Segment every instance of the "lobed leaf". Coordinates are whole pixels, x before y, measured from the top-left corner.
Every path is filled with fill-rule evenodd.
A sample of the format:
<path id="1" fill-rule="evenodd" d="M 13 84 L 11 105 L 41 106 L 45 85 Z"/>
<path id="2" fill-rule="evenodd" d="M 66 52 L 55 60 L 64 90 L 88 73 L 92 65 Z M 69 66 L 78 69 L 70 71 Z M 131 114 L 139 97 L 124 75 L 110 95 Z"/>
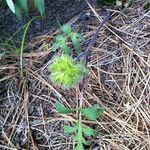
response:
<path id="1" fill-rule="evenodd" d="M 69 35 L 70 34 L 72 33 L 72 29 L 70 25 L 66 24 L 64 25 L 60 28 L 62 32 L 63 32 Z"/>
<path id="2" fill-rule="evenodd" d="M 76 51 L 78 55 L 81 53 L 81 45 L 78 39 L 79 38 L 73 37 L 71 37 L 71 42 L 72 40 L 73 46 L 74 46 Z"/>
<path id="3" fill-rule="evenodd" d="M 85 136 L 93 136 L 95 139 L 97 136 L 97 134 L 92 128 L 88 127 L 83 129 L 83 134 L 84 132 Z"/>
<path id="4" fill-rule="evenodd" d="M 88 119 L 91 120 L 95 120 L 103 114 L 104 110 L 105 109 L 101 107 L 94 105 L 96 106 L 92 106 L 84 109 L 81 109 L 82 114 Z"/>
<path id="5" fill-rule="evenodd" d="M 72 50 L 68 47 L 66 43 L 64 43 L 61 45 L 62 49 L 63 50 L 65 55 L 72 55 L 73 54 Z"/>
<path id="6" fill-rule="evenodd" d="M 64 105 L 57 101 L 55 105 L 55 106 L 59 113 L 64 114 L 68 114 L 73 112 L 74 111 L 70 109 L 65 107 Z"/>
<path id="7" fill-rule="evenodd" d="M 69 134 L 72 133 L 76 132 L 78 129 L 78 124 L 76 124 L 76 125 L 72 127 L 70 126 L 65 125 L 64 128 L 64 132 Z"/>
<path id="8" fill-rule="evenodd" d="M 72 55 L 72 50 L 68 47 L 67 42 L 67 37 L 66 37 L 62 35 L 58 35 L 56 38 L 56 43 L 55 41 L 53 51 L 57 50 L 58 48 L 62 48 L 62 49 L 64 53 L 64 54 L 68 55 Z"/>

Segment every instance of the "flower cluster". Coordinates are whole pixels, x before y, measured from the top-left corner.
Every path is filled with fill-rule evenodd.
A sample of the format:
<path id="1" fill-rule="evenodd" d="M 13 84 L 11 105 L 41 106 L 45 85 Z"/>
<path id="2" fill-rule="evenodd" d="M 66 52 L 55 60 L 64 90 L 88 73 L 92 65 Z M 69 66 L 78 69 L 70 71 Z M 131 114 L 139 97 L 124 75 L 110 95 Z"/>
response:
<path id="1" fill-rule="evenodd" d="M 49 68 L 51 72 L 51 73 L 50 77 L 53 83 L 57 85 L 61 85 L 66 88 L 69 88 L 74 86 L 80 82 L 83 77 L 85 77 L 85 76 L 88 72 L 87 68 L 80 62 L 81 63 L 76 63 L 71 56 L 66 55 L 62 55 L 62 56 L 58 58 L 58 57 L 55 58 L 53 63 L 51 64 Z"/>

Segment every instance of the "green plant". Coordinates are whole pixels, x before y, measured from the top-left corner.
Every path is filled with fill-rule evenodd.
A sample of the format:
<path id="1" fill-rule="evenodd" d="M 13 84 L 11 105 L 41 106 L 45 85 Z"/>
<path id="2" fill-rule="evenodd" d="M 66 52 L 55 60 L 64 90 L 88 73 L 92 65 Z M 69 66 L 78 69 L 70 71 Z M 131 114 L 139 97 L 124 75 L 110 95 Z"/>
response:
<path id="1" fill-rule="evenodd" d="M 68 55 L 72 55 L 73 54 L 72 50 L 68 47 L 67 42 L 67 37 L 66 37 L 62 35 L 58 35 L 56 38 L 56 42 L 54 44 L 54 48 L 53 49 L 54 51 L 59 48 L 61 48 L 63 50 L 64 54 Z"/>
<path id="2" fill-rule="evenodd" d="M 91 128 L 87 126 L 82 123 L 82 120 L 78 119 L 80 120 L 76 122 L 74 126 L 70 126 L 66 125 L 64 127 L 64 132 L 69 134 L 73 134 L 75 135 L 73 139 L 77 144 L 75 150 L 84 150 L 84 145 L 90 145 L 91 142 L 87 141 L 89 140 L 85 140 L 91 138 L 89 137 L 96 138 L 98 134 L 98 132 L 96 132 Z M 90 120 L 95 120 L 100 117 L 103 113 L 104 112 L 104 108 L 100 107 L 96 105 L 85 108 L 74 109 L 70 109 L 66 107 L 62 104 L 60 102 L 56 102 L 55 106 L 57 110 L 60 114 L 68 114 L 73 113 L 77 111 L 83 115 L 86 118 Z"/>
<path id="3" fill-rule="evenodd" d="M 80 82 L 83 77 L 85 77 L 85 76 L 87 73 L 88 72 L 86 68 L 83 64 L 82 62 L 78 63 L 73 60 L 71 56 L 65 55 L 60 56 L 62 57 L 57 57 L 55 58 L 53 63 L 51 64 L 49 68 L 51 72 L 51 77 L 50 75 L 52 82 L 53 80 L 53 83 L 57 85 L 61 85 L 66 88 L 69 88 L 74 86 Z"/>
<path id="4" fill-rule="evenodd" d="M 29 1 L 27 0 L 16 0 L 15 2 L 12 0 L 3 0 L 8 6 L 10 8 L 13 13 L 15 13 L 18 18 L 21 19 L 22 15 L 22 13 L 23 11 L 26 15 L 27 17 L 29 14 L 29 8 L 28 10 Z M 34 6 L 40 13 L 42 17 L 43 15 L 45 10 L 44 1 L 45 0 L 34 0 Z"/>
<path id="5" fill-rule="evenodd" d="M 62 56 L 60 57 L 55 57 L 53 62 L 49 67 L 49 69 L 51 73 L 50 77 L 53 83 L 57 85 L 61 85 L 66 88 L 70 88 L 75 86 L 75 85 L 79 84 L 82 79 L 87 75 L 88 71 L 83 62 L 78 62 L 74 60 L 73 59 L 73 51 L 68 45 L 68 39 L 71 39 L 73 46 L 74 44 L 75 49 L 77 52 L 78 55 L 79 53 L 80 55 L 81 51 L 80 39 L 82 39 L 82 36 L 79 34 L 73 31 L 73 30 L 70 25 L 66 25 L 68 24 L 64 25 L 60 28 L 63 33 L 59 35 L 56 36 L 56 40 L 54 44 L 53 45 L 53 51 L 60 50 L 63 52 Z"/>
<path id="6" fill-rule="evenodd" d="M 91 46 L 93 45 L 95 41 L 98 36 L 100 30 L 108 19 L 109 19 L 111 15 L 110 11 L 107 11 L 107 14 L 104 19 L 99 25 L 85 52 L 76 57 L 79 58 L 73 60 L 72 56 L 69 56 L 69 54 L 65 55 L 60 56 L 62 57 L 57 57 L 54 62 L 50 65 L 51 77 L 52 81 L 57 84 L 62 85 L 65 87 L 71 87 L 76 84 L 80 82 L 83 77 L 82 83 L 81 81 L 80 96 L 79 107 L 75 109 L 71 109 L 66 107 L 61 103 L 60 102 L 56 102 L 55 106 L 59 113 L 62 114 L 67 114 L 74 113 L 78 114 L 78 120 L 77 120 L 75 125 L 73 126 L 64 126 L 64 132 L 70 134 L 74 134 L 74 140 L 77 144 L 75 150 L 84 150 L 84 145 L 90 145 L 89 138 L 96 138 L 98 134 L 92 128 L 88 127 L 82 123 L 82 117 L 84 117 L 89 120 L 95 120 L 99 118 L 103 113 L 105 109 L 97 105 L 92 106 L 85 108 L 83 108 L 83 97 L 84 90 L 85 78 L 83 78 L 87 73 L 86 64 L 87 66 L 88 57 L 90 53 Z M 74 33 L 69 25 L 66 25 L 62 27 L 61 28 L 62 31 L 69 36 L 74 36 L 76 40 L 78 40 L 77 36 L 74 35 Z M 67 39 L 63 39 L 63 36 L 60 37 L 61 40 L 56 40 L 55 46 L 53 47 L 58 46 L 54 49 L 56 50 L 58 47 L 63 48 L 61 44 L 61 43 L 65 45 L 66 46 Z M 82 63 L 76 61 L 80 58 L 78 57 L 84 56 L 83 58 L 84 62 L 84 66 Z"/>
<path id="7" fill-rule="evenodd" d="M 82 37 L 79 33 L 77 33 L 74 31 L 73 30 L 70 25 L 66 24 L 64 25 L 59 29 L 63 32 L 62 34 L 57 36 L 56 38 L 56 42 L 54 43 L 54 47 L 53 49 L 54 51 L 59 48 L 61 48 L 65 54 L 72 55 L 73 53 L 73 51 L 69 48 L 67 44 L 68 40 L 71 40 L 72 43 L 78 55 L 79 54 L 81 53 L 81 46 L 80 42 L 83 38 Z"/>
<path id="8" fill-rule="evenodd" d="M 69 36 L 72 42 L 72 43 L 76 50 L 79 55 L 81 53 L 81 49 L 80 40 L 82 40 L 83 39 L 81 35 L 78 33 L 73 31 L 73 30 L 70 25 L 66 24 L 67 25 L 63 25 L 61 28 L 62 31 Z"/>

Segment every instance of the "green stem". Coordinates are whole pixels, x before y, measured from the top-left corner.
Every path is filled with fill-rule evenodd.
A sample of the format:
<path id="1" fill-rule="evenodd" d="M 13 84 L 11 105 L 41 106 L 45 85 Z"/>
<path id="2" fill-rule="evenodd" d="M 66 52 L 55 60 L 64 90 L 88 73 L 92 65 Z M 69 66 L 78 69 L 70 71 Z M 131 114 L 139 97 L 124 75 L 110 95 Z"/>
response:
<path id="1" fill-rule="evenodd" d="M 31 23 L 35 18 L 35 17 L 29 21 L 26 26 L 23 36 L 21 44 L 20 53 L 20 67 L 21 77 L 24 78 L 23 71 L 23 52 L 25 40 L 28 29 Z"/>

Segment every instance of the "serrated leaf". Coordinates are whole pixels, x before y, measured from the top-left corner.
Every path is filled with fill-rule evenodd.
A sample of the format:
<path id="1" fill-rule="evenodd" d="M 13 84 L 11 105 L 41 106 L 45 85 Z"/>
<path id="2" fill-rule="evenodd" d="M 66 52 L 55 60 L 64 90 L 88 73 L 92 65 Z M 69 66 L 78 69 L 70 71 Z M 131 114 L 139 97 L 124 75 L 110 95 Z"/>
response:
<path id="1" fill-rule="evenodd" d="M 45 7 L 44 0 L 34 0 L 34 5 L 36 9 L 38 9 L 41 15 L 42 16 L 43 16 L 45 9 Z"/>
<path id="2" fill-rule="evenodd" d="M 101 107 L 94 105 L 96 106 L 92 106 L 84 109 L 81 109 L 82 114 L 88 119 L 91 120 L 95 120 L 103 114 L 104 110 L 105 109 Z"/>
<path id="3" fill-rule="evenodd" d="M 17 0 L 17 2 L 20 8 L 24 10 L 26 14 L 27 15 L 28 15 L 28 11 L 29 13 L 28 8 L 27 0 Z"/>
<path id="4" fill-rule="evenodd" d="M 61 46 L 64 52 L 64 54 L 68 55 L 72 55 L 73 54 L 71 49 L 68 47 L 66 43 L 63 43 Z"/>
<path id="5" fill-rule="evenodd" d="M 15 5 L 13 1 L 14 0 L 6 0 L 7 4 L 13 13 L 15 13 Z"/>
<path id="6" fill-rule="evenodd" d="M 84 150 L 83 144 L 79 142 L 76 147 L 75 150 Z"/>
<path id="7" fill-rule="evenodd" d="M 81 52 L 81 45 L 79 41 L 76 37 L 71 37 L 71 41 L 72 41 L 74 48 L 75 46 L 75 51 L 76 49 L 78 56 Z"/>
<path id="8" fill-rule="evenodd" d="M 92 128 L 88 127 L 83 129 L 83 134 L 84 132 L 85 136 L 93 136 L 93 138 L 96 138 L 98 136 L 99 132 L 96 131 L 96 133 Z"/>
<path id="9" fill-rule="evenodd" d="M 76 132 L 78 129 L 78 124 L 76 124 L 76 125 L 72 127 L 70 126 L 65 125 L 64 128 L 64 132 L 69 134 L 72 133 Z"/>
<path id="10" fill-rule="evenodd" d="M 64 54 L 68 55 L 72 55 L 72 50 L 68 47 L 67 42 L 67 37 L 66 37 L 62 35 L 58 35 L 56 38 L 56 43 L 55 41 L 53 51 L 58 50 L 56 49 L 61 48 L 63 50 Z"/>
<path id="11" fill-rule="evenodd" d="M 65 107 L 64 105 L 57 101 L 55 105 L 55 106 L 59 113 L 64 114 L 68 114 L 73 112 L 74 111 L 70 109 Z"/>
<path id="12" fill-rule="evenodd" d="M 83 129 L 83 133 L 87 136 L 93 136 L 94 138 L 95 133 L 93 129 L 89 127 Z"/>

